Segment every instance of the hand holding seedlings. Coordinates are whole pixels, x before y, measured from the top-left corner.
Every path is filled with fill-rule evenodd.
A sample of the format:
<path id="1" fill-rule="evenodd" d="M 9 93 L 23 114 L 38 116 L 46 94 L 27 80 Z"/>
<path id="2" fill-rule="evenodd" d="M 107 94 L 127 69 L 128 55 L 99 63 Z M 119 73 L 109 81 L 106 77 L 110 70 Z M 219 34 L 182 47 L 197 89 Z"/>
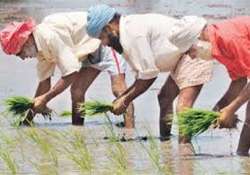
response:
<path id="1" fill-rule="evenodd" d="M 238 120 L 237 117 L 237 115 L 233 112 L 227 109 L 228 108 L 224 108 L 220 111 L 220 115 L 217 121 L 216 126 L 220 128 L 235 128 Z"/>
<path id="2" fill-rule="evenodd" d="M 32 110 L 37 113 L 42 113 L 47 110 L 46 109 L 47 100 L 45 95 L 43 95 L 36 97 L 33 101 L 33 103 Z"/>
<path id="3" fill-rule="evenodd" d="M 113 113 L 116 115 L 122 115 L 120 114 L 125 113 L 128 106 L 128 103 L 127 105 L 125 101 L 126 99 L 127 98 L 122 96 L 117 99 L 113 101 L 113 107 L 111 111 Z"/>
<path id="4" fill-rule="evenodd" d="M 14 121 L 15 125 L 19 126 L 21 124 L 26 120 L 29 115 L 31 115 L 31 119 L 30 122 L 31 122 L 36 113 L 36 112 L 33 111 L 33 101 L 30 99 L 26 97 L 18 96 L 15 96 L 5 99 L 4 104 L 6 108 L 6 112 L 12 115 L 15 119 Z M 51 116 L 52 110 L 45 106 L 43 111 L 39 112 L 46 118 L 50 118 Z"/>
<path id="5" fill-rule="evenodd" d="M 178 123 L 179 127 L 180 135 L 189 137 L 190 138 L 191 138 L 200 134 L 207 130 L 212 124 L 216 123 L 217 120 L 220 114 L 220 113 L 212 111 L 209 111 L 197 109 L 187 109 L 177 114 L 178 116 Z"/>

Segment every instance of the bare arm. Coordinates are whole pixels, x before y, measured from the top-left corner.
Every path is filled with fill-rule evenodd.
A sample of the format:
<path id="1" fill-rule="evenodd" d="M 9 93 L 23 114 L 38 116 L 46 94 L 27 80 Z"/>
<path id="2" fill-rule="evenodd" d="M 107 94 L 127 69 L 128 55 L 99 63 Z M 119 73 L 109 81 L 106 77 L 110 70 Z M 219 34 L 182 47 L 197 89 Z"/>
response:
<path id="1" fill-rule="evenodd" d="M 128 104 L 131 102 L 140 95 L 144 93 L 153 83 L 156 79 L 157 78 L 152 78 L 154 79 L 145 80 L 141 80 L 139 79 L 135 81 L 133 85 L 126 90 L 122 95 L 122 96 L 126 98 L 125 103 Z"/>
<path id="2" fill-rule="evenodd" d="M 217 103 L 214 108 L 214 110 L 218 111 L 220 110 L 231 103 L 239 94 L 244 87 L 247 83 L 247 78 L 240 78 L 240 79 L 232 81 L 228 89 L 224 95 Z"/>
<path id="3" fill-rule="evenodd" d="M 234 112 L 236 112 L 243 104 L 249 100 L 250 96 L 250 83 L 247 83 L 240 93 L 226 108 L 228 108 Z"/>
<path id="4" fill-rule="evenodd" d="M 119 115 L 125 112 L 130 103 L 137 97 L 145 92 L 153 83 L 156 79 L 157 78 L 152 78 L 154 79 L 143 80 L 139 79 L 135 81 L 133 85 L 127 89 L 124 93 L 113 102 L 113 107 L 112 112 L 117 115 Z"/>
<path id="5" fill-rule="evenodd" d="M 51 84 L 51 78 L 48 78 L 48 79 L 41 81 L 40 81 L 36 90 L 35 97 L 37 97 L 46 93 L 50 90 Z M 34 111 L 30 110 L 27 114 L 24 121 L 23 120 L 23 124 L 27 125 L 31 125 L 31 123 L 33 119 L 36 114 Z"/>
<path id="6" fill-rule="evenodd" d="M 77 72 L 75 72 L 71 74 L 61 78 L 55 85 L 55 86 L 50 89 L 49 91 L 44 94 L 47 102 L 48 102 L 53 98 L 57 96 L 57 95 L 61 93 L 72 84 L 76 77 L 77 76 Z"/>
<path id="7" fill-rule="evenodd" d="M 66 76 L 61 78 L 56 84 L 55 86 L 45 93 L 39 96 L 38 96 L 34 99 L 34 103 L 33 108 L 34 112 L 39 113 L 45 112 L 44 111 L 48 102 L 59 94 L 63 92 L 64 90 L 70 86 L 75 79 L 77 75 L 77 72 L 74 72 Z M 42 87 L 40 90 L 42 89 L 45 90 Z M 41 91 L 37 93 L 38 95 Z"/>
<path id="8" fill-rule="evenodd" d="M 43 81 L 39 82 L 35 95 L 35 97 L 37 97 L 46 93 L 50 90 L 51 86 L 51 78 L 49 78 Z"/>
<path id="9" fill-rule="evenodd" d="M 232 128 L 236 126 L 237 120 L 237 115 L 234 114 L 243 104 L 249 100 L 250 96 L 250 83 L 246 83 L 248 84 L 243 88 L 237 97 L 227 106 L 221 110 L 220 109 L 221 114 L 219 120 L 218 119 L 218 124 L 220 128 Z"/>

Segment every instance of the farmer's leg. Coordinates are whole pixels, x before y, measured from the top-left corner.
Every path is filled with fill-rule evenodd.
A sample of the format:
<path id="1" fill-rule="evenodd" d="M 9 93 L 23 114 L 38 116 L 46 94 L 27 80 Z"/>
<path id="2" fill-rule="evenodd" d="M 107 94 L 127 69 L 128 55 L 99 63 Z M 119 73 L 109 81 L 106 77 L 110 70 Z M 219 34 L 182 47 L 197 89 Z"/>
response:
<path id="1" fill-rule="evenodd" d="M 158 95 L 158 100 L 160 108 L 160 118 L 159 122 L 160 126 L 160 134 L 161 140 L 163 140 L 168 139 L 171 133 L 171 129 L 173 113 L 173 104 L 174 100 L 177 96 L 179 93 L 179 89 L 175 82 L 172 78 L 173 77 L 169 76 L 164 84 L 161 89 Z"/>
<path id="2" fill-rule="evenodd" d="M 112 75 L 111 77 L 112 91 L 115 96 L 118 97 L 127 89 L 127 86 L 125 80 L 125 74 L 118 74 L 116 75 Z M 124 116 L 124 124 L 126 128 L 130 129 L 135 127 L 134 114 L 134 110 L 133 103 L 131 103 L 128 107 L 125 115 Z"/>
<path id="3" fill-rule="evenodd" d="M 109 47 L 102 46 L 101 48 L 100 46 L 100 54 L 101 62 L 92 66 L 102 71 L 105 71 L 109 73 L 111 77 L 111 81 L 113 94 L 117 97 L 123 93 L 127 88 L 125 80 L 125 75 L 127 63 L 123 57 L 113 49 Z M 128 108 L 126 113 L 124 117 L 124 124 L 126 128 L 134 128 L 134 111 L 133 104 L 131 103 Z"/>
<path id="4" fill-rule="evenodd" d="M 177 113 L 182 111 L 186 108 L 192 108 L 193 105 L 201 90 L 203 85 L 198 85 L 196 86 L 188 87 L 180 90 L 180 91 L 177 104 Z M 180 136 L 179 138 L 179 142 L 182 143 L 189 143 L 191 139 L 184 136 Z"/>
<path id="5" fill-rule="evenodd" d="M 81 115 L 78 110 L 78 104 L 82 102 L 84 102 L 85 94 L 87 90 L 92 83 L 96 78 L 99 75 L 100 71 L 96 69 L 89 67 L 85 67 L 87 68 L 82 68 L 78 74 L 78 76 L 74 83 L 72 84 L 71 89 L 72 107 L 72 124 L 75 125 L 82 125 L 84 122 L 84 118 L 81 117 Z"/>
<path id="6" fill-rule="evenodd" d="M 180 90 L 179 96 L 177 104 L 177 112 L 179 112 L 186 108 L 188 108 L 192 107 L 196 99 L 199 94 L 203 84 L 211 80 L 212 75 L 212 71 L 213 63 L 210 61 L 206 61 L 198 58 L 194 59 L 192 59 L 187 55 L 186 55 L 182 58 L 181 58 L 174 72 L 171 73 L 171 75 L 175 81 Z M 179 140 L 181 144 L 182 143 L 190 142 L 190 139 L 181 136 Z"/>
<path id="7" fill-rule="evenodd" d="M 250 102 L 248 102 L 246 110 L 246 116 L 245 123 L 246 123 L 243 127 L 240 137 L 239 144 L 237 149 L 237 153 L 238 155 L 247 156 L 250 148 Z"/>
<path id="8" fill-rule="evenodd" d="M 35 95 L 35 97 L 37 97 L 43 94 L 44 94 L 50 90 L 51 86 L 51 79 L 50 77 L 48 78 L 47 79 L 40 82 L 39 82 Z M 33 118 L 35 117 L 35 113 L 34 113 L 31 111 L 29 111 L 26 116 L 25 121 L 24 119 L 23 124 L 28 126 L 32 125 Z"/>
<path id="9" fill-rule="evenodd" d="M 243 78 L 242 78 L 232 81 L 228 89 L 224 95 L 217 103 L 214 108 L 214 110 L 218 111 L 226 106 L 230 103 L 231 103 L 232 100 L 235 99 L 246 84 L 247 82 L 247 78 L 245 77 Z"/>

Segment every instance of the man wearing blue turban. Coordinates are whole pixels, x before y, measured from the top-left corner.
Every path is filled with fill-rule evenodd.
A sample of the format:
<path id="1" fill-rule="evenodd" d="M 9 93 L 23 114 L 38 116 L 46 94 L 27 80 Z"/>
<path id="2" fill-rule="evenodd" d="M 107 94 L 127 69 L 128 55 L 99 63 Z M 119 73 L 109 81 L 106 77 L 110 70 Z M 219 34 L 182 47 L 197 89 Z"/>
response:
<path id="1" fill-rule="evenodd" d="M 178 19 L 158 14 L 138 14 L 125 16 L 121 16 L 115 9 L 106 5 L 98 5 L 89 8 L 87 20 L 87 31 L 90 36 L 101 39 L 103 45 L 107 45 L 112 47 L 120 53 L 123 53 L 124 57 L 132 68 L 136 75 L 136 80 L 130 88 L 113 102 L 113 114 L 119 114 L 123 113 L 131 102 L 137 97 L 146 91 L 153 83 L 160 72 L 171 72 L 159 93 L 158 98 L 160 109 L 160 135 L 163 140 L 168 139 L 170 135 L 173 109 L 173 101 L 179 95 L 177 106 L 178 112 L 193 105 L 204 83 L 208 82 L 212 75 L 212 62 L 199 59 L 192 59 L 186 53 L 198 40 L 200 34 L 207 22 L 204 18 L 193 16 L 188 16 Z M 189 143 L 191 139 L 184 136 L 180 136 L 180 143 Z"/>
<path id="2" fill-rule="evenodd" d="M 103 28 L 109 23 L 116 13 L 116 11 L 115 9 L 110 7 L 106 5 L 99 5 L 97 6 L 93 6 L 89 8 L 88 13 L 88 18 L 87 16 L 88 23 L 87 30 L 89 35 L 95 38 L 97 38 L 101 33 Z"/>

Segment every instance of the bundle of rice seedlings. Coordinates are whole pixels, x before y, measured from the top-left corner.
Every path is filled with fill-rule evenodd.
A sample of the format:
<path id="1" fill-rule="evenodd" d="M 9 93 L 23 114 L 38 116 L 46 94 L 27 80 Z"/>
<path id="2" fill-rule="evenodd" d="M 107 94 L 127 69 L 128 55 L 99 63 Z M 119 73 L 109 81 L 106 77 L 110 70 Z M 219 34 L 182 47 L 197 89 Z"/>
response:
<path id="1" fill-rule="evenodd" d="M 18 170 L 18 165 L 16 163 L 15 159 L 11 156 L 10 151 L 5 148 L 2 148 L 1 146 L 0 151 L 0 158 L 1 158 L 3 162 L 6 166 L 10 172 L 11 174 L 16 175 Z"/>
<path id="2" fill-rule="evenodd" d="M 79 112 L 80 112 L 84 115 L 88 116 L 92 116 L 105 113 L 111 110 L 112 108 L 112 104 L 106 103 L 107 102 L 102 102 L 94 100 L 95 101 L 88 101 L 84 103 L 79 104 Z"/>
<path id="3" fill-rule="evenodd" d="M 111 104 L 104 102 L 93 100 L 95 101 L 88 101 L 83 103 L 79 103 L 79 107 L 78 109 L 80 113 L 84 116 L 92 116 L 105 113 L 111 110 L 112 108 L 112 104 Z M 69 117 L 73 114 L 71 113 L 73 112 L 69 111 L 66 110 L 61 113 L 60 112 L 60 116 L 65 117 Z"/>
<path id="4" fill-rule="evenodd" d="M 19 96 L 8 97 L 4 102 L 5 107 L 6 105 L 6 111 L 13 114 L 14 115 L 24 115 L 28 110 L 32 108 L 33 103 L 31 99 L 25 97 Z"/>
<path id="5" fill-rule="evenodd" d="M 179 127 L 180 135 L 189 137 L 190 138 L 191 138 L 200 134 L 207 130 L 212 124 L 216 123 L 217 120 L 220 114 L 219 112 L 210 111 L 206 110 L 196 109 L 187 109 L 177 114 L 178 116 L 178 123 Z"/>
<path id="6" fill-rule="evenodd" d="M 33 103 L 32 99 L 26 97 L 20 96 L 12 96 L 14 97 L 10 97 L 4 100 L 4 105 L 6 108 L 5 112 L 8 114 L 13 114 L 11 115 L 15 117 L 13 124 L 16 126 L 18 126 L 22 123 L 23 123 L 26 118 L 27 115 L 30 110 L 32 110 Z M 51 113 L 52 111 L 48 109 L 43 113 L 42 114 L 44 118 L 51 118 Z"/>

